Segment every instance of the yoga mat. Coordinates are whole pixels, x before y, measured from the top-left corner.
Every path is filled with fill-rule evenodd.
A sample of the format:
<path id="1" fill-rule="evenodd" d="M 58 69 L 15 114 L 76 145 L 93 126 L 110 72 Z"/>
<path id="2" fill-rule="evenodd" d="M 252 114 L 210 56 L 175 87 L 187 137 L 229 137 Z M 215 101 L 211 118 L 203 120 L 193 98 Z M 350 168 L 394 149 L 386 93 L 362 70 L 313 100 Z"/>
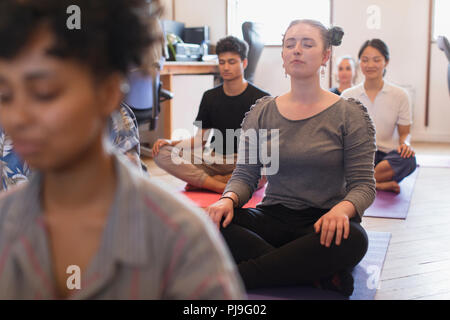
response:
<path id="1" fill-rule="evenodd" d="M 221 194 L 206 190 L 190 191 L 184 191 L 183 189 L 182 193 L 189 198 L 201 208 L 205 208 L 219 200 Z M 254 192 L 252 197 L 242 208 L 254 208 L 257 204 L 261 202 L 263 198 L 266 186 L 265 186 Z"/>
<path id="2" fill-rule="evenodd" d="M 364 212 L 364 217 L 393 218 L 394 219 L 406 219 L 416 180 L 420 168 L 416 168 L 416 170 L 409 176 L 402 180 L 399 184 L 401 189 L 399 195 L 392 192 L 382 191 L 377 190 L 376 198 L 370 207 Z"/>
<path id="3" fill-rule="evenodd" d="M 253 300 L 348 300 L 373 300 L 378 286 L 381 273 L 384 263 L 389 243 L 391 237 L 391 233 L 383 232 L 368 231 L 369 244 L 367 253 L 361 261 L 353 270 L 352 274 L 354 278 L 354 293 L 348 298 L 337 292 L 313 288 L 314 287 L 302 286 L 251 290 L 247 292 L 248 299 Z"/>
<path id="4" fill-rule="evenodd" d="M 422 155 L 416 154 L 416 159 L 418 166 L 422 167 L 441 168 L 450 168 L 450 156 L 440 155 Z"/>

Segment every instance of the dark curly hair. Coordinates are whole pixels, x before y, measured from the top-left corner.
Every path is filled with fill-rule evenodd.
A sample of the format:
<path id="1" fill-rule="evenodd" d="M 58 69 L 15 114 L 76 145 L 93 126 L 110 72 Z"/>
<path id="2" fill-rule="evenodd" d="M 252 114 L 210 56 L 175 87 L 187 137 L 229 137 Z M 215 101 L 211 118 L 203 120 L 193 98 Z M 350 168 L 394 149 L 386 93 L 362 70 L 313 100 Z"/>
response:
<path id="1" fill-rule="evenodd" d="M 145 57 L 150 46 L 160 39 L 160 35 L 154 32 L 152 27 L 161 11 L 159 0 L 0 0 L 0 58 L 7 59 L 13 59 L 27 43 L 37 28 L 41 26 L 47 26 L 55 39 L 55 43 L 49 54 L 61 58 L 73 58 L 89 66 L 95 75 L 106 75 L 113 72 L 127 73 L 131 67 L 141 67 L 145 61 Z M 67 20 L 71 16 L 66 10 L 72 5 L 77 5 L 81 11 L 81 29 L 70 30 L 67 26 Z"/>
<path id="2" fill-rule="evenodd" d="M 231 52 L 239 54 L 239 55 L 241 59 L 242 60 L 246 59 L 248 55 L 249 47 L 246 41 L 240 39 L 233 36 L 228 36 L 219 40 L 216 46 L 216 54 L 219 55 L 222 53 L 227 52 Z"/>

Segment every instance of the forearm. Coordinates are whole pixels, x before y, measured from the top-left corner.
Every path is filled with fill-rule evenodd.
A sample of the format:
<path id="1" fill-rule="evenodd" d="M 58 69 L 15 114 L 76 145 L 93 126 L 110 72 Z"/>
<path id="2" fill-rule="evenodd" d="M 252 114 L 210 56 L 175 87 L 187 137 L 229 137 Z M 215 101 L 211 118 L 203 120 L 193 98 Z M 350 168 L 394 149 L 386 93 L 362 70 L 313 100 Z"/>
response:
<path id="1" fill-rule="evenodd" d="M 411 135 L 409 133 L 405 134 L 399 135 L 399 145 L 401 146 L 403 144 L 410 145 L 410 141 Z"/>
<path id="2" fill-rule="evenodd" d="M 173 146 L 174 146 L 180 143 L 180 142 L 189 141 L 190 139 L 186 140 L 170 140 L 170 145 Z"/>
<path id="3" fill-rule="evenodd" d="M 400 125 L 397 126 L 399 137 L 399 144 L 400 146 L 404 144 L 408 145 L 409 147 L 410 143 L 410 137 L 411 139 L 410 130 L 410 126 L 408 125 L 406 126 Z"/>
<path id="4" fill-rule="evenodd" d="M 331 210 L 337 211 L 343 213 L 350 219 L 356 216 L 357 212 L 356 213 L 356 209 L 352 202 L 344 200 L 335 205 Z"/>
<path id="5" fill-rule="evenodd" d="M 239 207 L 243 206 L 251 197 L 253 193 L 257 186 L 260 176 L 260 167 L 257 165 L 244 165 L 238 164 L 233 172 L 232 176 L 228 182 L 223 194 L 225 196 L 229 192 L 230 192 L 236 195 L 236 199 Z"/>
<path id="6" fill-rule="evenodd" d="M 233 207 L 236 208 L 238 206 L 239 202 L 239 197 L 235 192 L 231 191 L 227 192 L 222 195 L 222 198 L 226 198 L 230 197 L 233 202 Z"/>
<path id="7" fill-rule="evenodd" d="M 374 177 L 374 157 L 376 149 L 375 140 L 375 128 L 371 119 L 365 109 L 362 109 L 363 121 L 359 120 L 349 123 L 355 126 L 348 129 L 351 131 L 345 136 L 344 144 L 346 147 L 344 151 L 344 168 L 346 184 L 346 196 L 341 200 L 351 203 L 360 219 L 366 210 L 374 201 L 376 193 L 376 183 Z M 358 218 L 355 214 L 353 217 Z"/>

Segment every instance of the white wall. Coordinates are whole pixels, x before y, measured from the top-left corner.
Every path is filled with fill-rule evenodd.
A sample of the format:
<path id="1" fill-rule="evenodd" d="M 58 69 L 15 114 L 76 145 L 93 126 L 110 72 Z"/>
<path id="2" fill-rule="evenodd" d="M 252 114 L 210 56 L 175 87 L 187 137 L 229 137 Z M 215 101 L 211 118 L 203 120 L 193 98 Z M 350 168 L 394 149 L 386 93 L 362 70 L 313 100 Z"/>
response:
<path id="1" fill-rule="evenodd" d="M 226 35 L 226 0 L 175 0 L 175 14 L 174 19 L 185 23 L 187 27 L 196 27 L 206 25 L 210 27 L 210 38 L 212 43 L 216 43 L 218 40 Z"/>
<path id="2" fill-rule="evenodd" d="M 197 115 L 203 94 L 206 90 L 212 89 L 214 82 L 214 75 L 174 75 L 172 84 L 174 93 L 172 116 L 172 134 L 171 139 L 178 140 L 182 140 L 194 135 L 196 131 L 196 128 L 193 123 Z M 186 85 L 189 84 L 189 90 L 186 90 Z"/>
<path id="3" fill-rule="evenodd" d="M 257 68 L 255 72 L 255 84 L 261 88 L 267 91 L 274 96 L 278 96 L 289 91 L 290 89 L 290 80 L 288 76 L 286 79 L 282 64 L 281 51 L 281 47 L 265 47 L 262 54 Z"/>
<path id="4" fill-rule="evenodd" d="M 377 37 L 383 40 L 388 44 L 391 54 L 391 59 L 386 76 L 387 80 L 407 88 L 412 94 L 414 112 L 413 116 L 414 121 L 412 132 L 414 141 L 435 141 L 450 142 L 450 99 L 446 82 L 447 61 L 443 53 L 433 44 L 432 51 L 429 126 L 425 127 L 424 123 L 425 115 L 425 106 L 428 12 L 428 0 L 334 0 L 334 24 L 343 27 L 345 34 L 342 45 L 334 49 L 334 59 L 343 54 L 351 54 L 356 57 L 360 46 L 365 40 Z M 175 20 L 185 22 L 187 26 L 209 25 L 211 31 L 211 38 L 213 43 L 226 35 L 226 0 L 175 0 Z M 261 57 L 255 76 L 255 84 L 268 91 L 273 95 L 279 95 L 289 90 L 290 83 L 288 79 L 284 77 L 280 53 L 281 47 L 266 47 Z M 381 10 L 381 22 L 380 29 L 370 31 L 367 26 L 368 13 L 367 8 L 371 5 L 377 5 Z"/>
<path id="5" fill-rule="evenodd" d="M 436 44 L 433 43 L 431 57 L 431 69 L 429 119 L 429 127 L 423 130 L 423 141 L 450 141 L 450 96 L 448 91 L 447 78 L 448 61 L 443 51 L 439 50 Z"/>

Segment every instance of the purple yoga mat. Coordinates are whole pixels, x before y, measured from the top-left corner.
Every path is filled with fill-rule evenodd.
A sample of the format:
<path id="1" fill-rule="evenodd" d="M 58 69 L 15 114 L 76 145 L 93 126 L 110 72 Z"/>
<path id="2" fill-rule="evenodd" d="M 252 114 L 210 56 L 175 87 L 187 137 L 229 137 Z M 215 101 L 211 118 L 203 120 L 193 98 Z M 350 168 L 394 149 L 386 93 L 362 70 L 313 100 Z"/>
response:
<path id="1" fill-rule="evenodd" d="M 422 167 L 441 168 L 450 168 L 450 156 L 442 155 L 432 155 L 416 154 L 416 159 L 418 166 Z"/>
<path id="2" fill-rule="evenodd" d="M 392 192 L 381 191 L 377 190 L 377 194 L 375 199 L 371 206 L 364 212 L 364 217 L 392 218 L 395 219 L 406 219 L 416 180 L 419 171 L 418 167 L 411 175 L 402 180 L 399 184 L 401 189 L 399 195 Z"/>
<path id="3" fill-rule="evenodd" d="M 354 269 L 352 273 L 354 280 L 354 292 L 350 298 L 345 297 L 339 293 L 327 290 L 318 289 L 306 286 L 288 287 L 264 289 L 252 290 L 247 292 L 248 299 L 253 300 L 348 300 L 373 300 L 379 285 L 379 281 L 391 235 L 391 233 L 383 232 L 368 231 L 369 245 L 368 250 L 365 256 L 361 261 Z"/>

